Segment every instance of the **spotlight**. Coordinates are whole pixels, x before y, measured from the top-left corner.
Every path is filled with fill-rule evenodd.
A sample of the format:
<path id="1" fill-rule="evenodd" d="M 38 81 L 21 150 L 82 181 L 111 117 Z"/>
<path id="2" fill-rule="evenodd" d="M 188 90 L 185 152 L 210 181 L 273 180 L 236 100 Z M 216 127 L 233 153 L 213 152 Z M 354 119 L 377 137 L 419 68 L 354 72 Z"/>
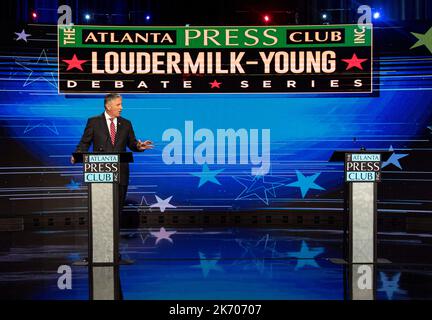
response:
<path id="1" fill-rule="evenodd" d="M 151 16 L 150 15 L 146 15 L 145 19 L 147 20 L 145 21 L 149 21 L 151 18 Z"/>
<path id="2" fill-rule="evenodd" d="M 380 12 L 376 12 L 373 14 L 373 18 L 377 20 L 381 18 L 381 13 Z"/>
<path id="3" fill-rule="evenodd" d="M 322 15 L 322 19 L 325 20 L 329 17 L 328 16 L 327 13 L 323 13 Z"/>
<path id="4" fill-rule="evenodd" d="M 270 16 L 269 15 L 265 15 L 263 18 L 265 23 L 268 23 L 270 20 Z"/>
<path id="5" fill-rule="evenodd" d="M 37 12 L 33 11 L 31 15 L 33 19 L 37 19 L 38 17 L 38 16 Z"/>
<path id="6" fill-rule="evenodd" d="M 85 16 L 84 16 L 86 20 L 90 20 L 91 18 L 90 14 L 85 14 Z"/>

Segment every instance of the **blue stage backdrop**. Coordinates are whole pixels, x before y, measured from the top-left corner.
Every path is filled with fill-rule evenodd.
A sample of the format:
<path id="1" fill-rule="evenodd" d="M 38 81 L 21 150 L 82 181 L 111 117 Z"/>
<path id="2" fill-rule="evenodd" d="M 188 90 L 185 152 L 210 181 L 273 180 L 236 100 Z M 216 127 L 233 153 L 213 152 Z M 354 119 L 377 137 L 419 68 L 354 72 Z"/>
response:
<path id="1" fill-rule="evenodd" d="M 378 213 L 409 213 L 431 214 L 432 174 L 430 167 L 432 127 L 432 46 L 430 39 L 432 24 L 423 24 L 374 27 L 374 94 L 368 96 L 356 95 L 230 94 L 170 94 L 123 94 L 123 117 L 132 121 L 137 138 L 154 140 L 155 149 L 134 156 L 126 211 L 155 212 L 186 212 L 199 214 L 205 212 L 246 212 L 290 214 L 301 211 L 342 212 L 343 164 L 327 162 L 334 150 L 379 149 L 393 151 L 390 159 L 383 163 L 383 180 L 380 187 Z M 103 113 L 103 95 L 58 95 L 56 26 L 25 24 L 16 25 L 1 53 L 0 116 L 2 152 L 0 159 L 0 196 L 2 216 L 17 216 L 85 212 L 87 200 L 86 187 L 83 183 L 81 165 L 70 165 L 69 159 L 79 141 L 88 117 Z M 244 145 L 237 145 L 236 153 L 229 164 L 227 155 L 223 164 L 217 162 L 218 130 L 229 130 L 241 133 Z M 190 154 L 199 151 L 200 141 L 193 141 L 193 135 L 203 130 L 215 140 L 208 141 L 214 148 L 214 154 L 207 154 L 207 164 Z M 182 163 L 170 164 L 168 148 L 176 143 Z"/>

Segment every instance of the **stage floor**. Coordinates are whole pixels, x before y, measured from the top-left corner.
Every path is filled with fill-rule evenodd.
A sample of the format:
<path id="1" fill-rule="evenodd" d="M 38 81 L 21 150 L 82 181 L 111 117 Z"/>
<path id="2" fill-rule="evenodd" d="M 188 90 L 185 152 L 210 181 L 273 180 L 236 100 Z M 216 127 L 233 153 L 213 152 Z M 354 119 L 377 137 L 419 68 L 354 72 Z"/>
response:
<path id="1" fill-rule="evenodd" d="M 236 228 L 206 229 L 145 229 L 122 230 L 120 250 L 123 258 L 136 261 L 133 265 L 120 266 L 119 275 L 123 299 L 166 300 L 201 299 L 249 299 L 266 300 L 315 299 L 336 300 L 351 299 L 349 267 L 332 263 L 330 258 L 342 258 L 342 233 L 338 231 Z M 72 265 L 87 256 L 87 234 L 85 230 L 74 230 L 7 232 L 0 232 L 0 299 L 89 299 L 89 267 Z M 374 298 L 380 300 L 432 299 L 432 234 L 379 233 L 378 256 L 390 260 L 391 263 L 377 265 L 374 271 Z M 59 268 L 63 265 L 70 266 L 72 271 L 72 288 L 60 290 L 58 286 Z"/>

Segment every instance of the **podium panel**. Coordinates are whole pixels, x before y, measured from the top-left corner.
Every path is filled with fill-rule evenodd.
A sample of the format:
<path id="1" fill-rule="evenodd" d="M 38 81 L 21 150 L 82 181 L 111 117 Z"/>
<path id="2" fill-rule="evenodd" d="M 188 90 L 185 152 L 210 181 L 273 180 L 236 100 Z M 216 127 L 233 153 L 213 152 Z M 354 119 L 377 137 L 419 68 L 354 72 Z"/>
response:
<path id="1" fill-rule="evenodd" d="M 115 300 L 114 275 L 114 267 L 94 267 L 93 270 L 93 300 Z"/>
<path id="2" fill-rule="evenodd" d="M 117 300 L 122 299 L 121 287 L 120 283 L 119 270 L 118 266 L 94 266 L 89 268 L 89 291 L 91 300 Z"/>
<path id="3" fill-rule="evenodd" d="M 375 258 L 376 244 L 375 242 L 376 216 L 375 212 L 376 208 L 375 201 L 376 203 L 376 190 L 375 183 L 369 183 L 357 182 L 351 184 L 351 210 L 350 218 L 351 222 L 350 232 L 351 244 L 351 263 L 375 263 Z"/>
<path id="4" fill-rule="evenodd" d="M 91 204 L 91 229 L 92 257 L 91 261 L 94 263 L 113 263 L 115 259 L 114 254 L 118 250 L 115 250 L 115 214 L 113 214 L 118 212 L 115 208 L 114 189 L 117 185 L 109 183 L 90 184 Z"/>

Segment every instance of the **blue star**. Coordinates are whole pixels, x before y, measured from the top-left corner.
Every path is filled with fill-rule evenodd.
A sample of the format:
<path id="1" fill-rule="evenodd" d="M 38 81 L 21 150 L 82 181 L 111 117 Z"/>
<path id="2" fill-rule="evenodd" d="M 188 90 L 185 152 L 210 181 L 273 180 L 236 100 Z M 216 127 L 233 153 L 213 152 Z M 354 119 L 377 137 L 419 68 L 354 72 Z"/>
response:
<path id="1" fill-rule="evenodd" d="M 276 197 L 275 189 L 284 185 L 283 181 L 271 182 L 267 181 L 275 177 L 268 176 L 257 176 L 249 178 L 238 177 L 232 176 L 236 181 L 246 188 L 239 194 L 235 200 L 238 200 L 252 198 L 257 198 L 262 201 L 267 205 L 269 205 L 268 195 Z M 284 181 L 287 179 L 283 179 Z"/>
<path id="2" fill-rule="evenodd" d="M 78 183 L 73 180 L 75 179 L 71 179 L 70 183 L 65 186 L 70 190 L 78 190 L 80 189 L 80 185 L 79 181 Z"/>
<path id="3" fill-rule="evenodd" d="M 320 268 L 320 267 L 316 262 L 316 261 L 315 257 L 319 255 L 324 252 L 324 248 L 321 247 L 310 249 L 305 241 L 302 241 L 302 243 L 300 251 L 296 252 L 288 253 L 286 254 L 287 256 L 297 258 L 297 264 L 295 268 L 295 270 L 297 270 L 304 267 L 308 265 L 318 268 Z"/>
<path id="4" fill-rule="evenodd" d="M 218 254 L 215 258 L 209 259 L 208 260 L 204 253 L 200 252 L 199 253 L 200 261 L 200 265 L 191 266 L 194 268 L 201 268 L 204 278 L 207 278 L 208 274 L 209 274 L 210 270 L 223 271 L 223 269 L 218 265 L 217 264 L 220 259 L 220 254 Z"/>
<path id="5" fill-rule="evenodd" d="M 305 198 L 306 195 L 309 190 L 310 189 L 321 190 L 325 190 L 325 189 L 313 182 L 318 178 L 318 176 L 322 173 L 317 173 L 311 176 L 307 177 L 305 177 L 302 173 L 297 170 L 296 169 L 296 173 L 298 181 L 286 185 L 286 186 L 291 187 L 299 187 L 301 190 L 302 198 Z"/>
<path id="6" fill-rule="evenodd" d="M 399 284 L 399 282 L 401 274 L 400 272 L 394 275 L 390 281 L 390 277 L 387 277 L 385 273 L 384 272 L 380 272 L 380 279 L 382 283 L 382 287 L 376 291 L 383 292 L 385 292 L 388 299 L 388 300 L 392 300 L 395 293 L 401 294 L 405 294 L 407 292 L 404 290 L 400 289 Z"/>
<path id="7" fill-rule="evenodd" d="M 402 170 L 402 166 L 400 165 L 399 160 L 409 155 L 410 154 L 399 154 L 393 153 L 394 150 L 392 146 L 390 146 L 389 151 L 393 152 L 389 159 L 386 161 L 382 163 L 382 168 L 384 168 L 389 165 L 392 164 Z"/>
<path id="8" fill-rule="evenodd" d="M 20 32 L 22 33 L 15 32 L 15 35 L 19 36 L 17 37 L 19 38 L 15 39 L 16 41 L 21 40 L 25 40 L 23 41 L 27 42 L 27 37 L 31 37 L 31 34 L 26 34 L 24 29 Z"/>
<path id="9" fill-rule="evenodd" d="M 43 49 L 36 63 L 28 61 L 15 61 L 15 63 L 22 67 L 30 72 L 23 86 L 26 87 L 36 81 L 40 80 L 44 80 L 57 89 L 57 83 L 56 78 L 57 74 L 56 70 L 57 66 L 54 64 L 49 63 L 48 58 L 46 54 L 45 49 Z M 34 71 L 35 68 L 31 68 L 27 66 L 32 66 L 36 67 L 39 71 Z M 44 71 L 52 69 L 54 71 Z M 44 60 L 44 63 L 41 63 L 41 60 Z M 37 73 L 34 77 L 33 73 Z"/>
<path id="10" fill-rule="evenodd" d="M 206 183 L 209 182 L 221 185 L 221 183 L 217 180 L 216 176 L 225 169 L 216 170 L 210 171 L 207 165 L 208 164 L 204 164 L 202 170 L 202 172 L 195 172 L 189 173 L 200 178 L 199 184 L 198 187 L 199 188 Z"/>
<path id="11" fill-rule="evenodd" d="M 46 128 L 56 135 L 59 135 L 59 133 L 55 124 L 53 121 L 48 121 L 42 120 L 35 125 L 31 125 L 29 122 L 24 130 L 23 134 L 29 134 L 27 133 L 37 128 Z"/>

